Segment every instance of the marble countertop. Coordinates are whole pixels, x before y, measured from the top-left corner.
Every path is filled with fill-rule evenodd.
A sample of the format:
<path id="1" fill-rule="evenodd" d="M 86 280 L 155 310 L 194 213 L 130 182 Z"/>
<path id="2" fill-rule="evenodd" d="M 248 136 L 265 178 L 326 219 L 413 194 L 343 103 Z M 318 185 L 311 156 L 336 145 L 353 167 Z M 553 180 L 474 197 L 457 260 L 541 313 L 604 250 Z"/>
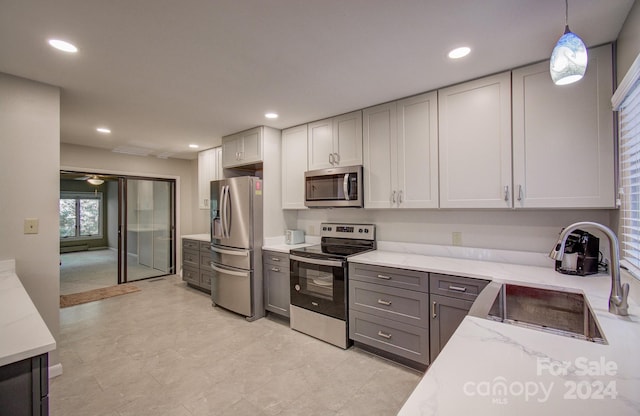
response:
<path id="1" fill-rule="evenodd" d="M 0 261 L 0 367 L 54 350 L 56 346 L 56 342 L 15 272 L 15 262 L 11 260 Z"/>
<path id="2" fill-rule="evenodd" d="M 264 250 L 279 252 L 284 253 L 289 253 L 290 250 L 309 246 L 320 243 L 320 237 L 306 235 L 305 238 L 305 243 L 303 243 L 292 245 L 285 244 L 285 237 L 283 236 L 265 238 L 262 248 Z"/>
<path id="3" fill-rule="evenodd" d="M 211 240 L 210 234 L 194 234 L 192 235 L 182 235 L 181 238 L 183 239 L 200 240 L 198 241 L 210 242 Z"/>
<path id="4" fill-rule="evenodd" d="M 610 276 L 602 274 L 582 277 L 562 275 L 553 270 L 553 261 L 549 259 L 548 266 L 534 266 L 377 250 L 352 257 L 348 261 L 353 262 L 487 279 L 499 282 L 511 282 L 532 286 L 545 287 L 583 293 L 594 311 L 608 344 L 603 345 L 471 316 L 467 316 L 426 373 L 399 413 L 403 416 L 414 415 L 458 415 L 463 414 L 486 415 L 506 414 L 510 415 L 569 414 L 593 415 L 606 414 L 626 415 L 640 413 L 640 282 L 623 272 L 623 282 L 631 283 L 629 302 L 629 316 L 623 317 L 608 313 L 608 301 L 610 290 Z"/>

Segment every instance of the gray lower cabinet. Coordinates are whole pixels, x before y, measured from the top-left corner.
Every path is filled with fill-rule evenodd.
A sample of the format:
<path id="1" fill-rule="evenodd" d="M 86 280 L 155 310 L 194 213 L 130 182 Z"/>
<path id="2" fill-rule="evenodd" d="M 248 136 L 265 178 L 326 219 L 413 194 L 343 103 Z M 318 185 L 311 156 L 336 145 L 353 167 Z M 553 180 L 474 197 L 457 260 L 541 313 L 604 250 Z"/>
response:
<path id="1" fill-rule="evenodd" d="M 289 255 L 284 253 L 269 251 L 263 251 L 263 276 L 265 292 L 265 310 L 287 317 L 290 317 L 290 278 Z"/>
<path id="2" fill-rule="evenodd" d="M 430 310 L 431 315 L 430 324 L 430 354 L 431 362 L 435 359 L 468 313 L 477 296 L 488 283 L 488 281 L 478 279 L 432 273 L 430 277 Z"/>
<path id="3" fill-rule="evenodd" d="M 210 265 L 212 254 L 210 248 L 210 243 L 205 241 L 186 239 L 182 239 L 182 274 L 183 280 L 192 286 L 205 291 L 211 292 L 211 279 L 213 275 L 213 271 Z"/>
<path id="4" fill-rule="evenodd" d="M 429 365 L 429 273 L 361 264 L 349 263 L 349 337 L 356 342 L 424 366 Z"/>
<path id="5" fill-rule="evenodd" d="M 48 357 L 46 353 L 41 355 L 23 360 L 0 367 L 0 414 L 15 416 L 49 416 L 48 387 Z"/>

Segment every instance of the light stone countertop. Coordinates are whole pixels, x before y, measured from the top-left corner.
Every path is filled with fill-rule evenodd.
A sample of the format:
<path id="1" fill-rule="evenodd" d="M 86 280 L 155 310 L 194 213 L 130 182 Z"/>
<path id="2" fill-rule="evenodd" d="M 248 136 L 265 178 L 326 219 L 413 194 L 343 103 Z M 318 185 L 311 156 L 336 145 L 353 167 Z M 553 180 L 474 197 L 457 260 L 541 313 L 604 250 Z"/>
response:
<path id="1" fill-rule="evenodd" d="M 290 250 L 309 246 L 320 243 L 320 237 L 305 235 L 305 243 L 290 245 L 285 244 L 285 237 L 283 236 L 265 238 L 263 243 L 262 250 L 272 251 L 289 254 Z"/>
<path id="2" fill-rule="evenodd" d="M 181 238 L 184 239 L 198 240 L 199 241 L 209 242 L 211 241 L 210 234 L 204 234 L 182 235 Z"/>
<path id="3" fill-rule="evenodd" d="M 352 262 L 448 274 L 584 293 L 597 318 L 608 344 L 603 345 L 475 317 L 467 316 L 422 379 L 399 413 L 403 416 L 416 415 L 537 415 L 541 414 L 620 415 L 640 414 L 640 282 L 623 272 L 623 282 L 630 282 L 629 316 L 621 317 L 607 312 L 611 277 L 603 274 L 582 277 L 564 275 L 553 271 L 553 261 L 549 258 L 547 267 L 513 264 L 435 256 L 378 250 L 348 258 Z"/>
<path id="4" fill-rule="evenodd" d="M 15 260 L 5 260 L 0 262 L 0 367 L 9 364 L 52 351 L 56 348 L 56 342 L 15 272 Z"/>

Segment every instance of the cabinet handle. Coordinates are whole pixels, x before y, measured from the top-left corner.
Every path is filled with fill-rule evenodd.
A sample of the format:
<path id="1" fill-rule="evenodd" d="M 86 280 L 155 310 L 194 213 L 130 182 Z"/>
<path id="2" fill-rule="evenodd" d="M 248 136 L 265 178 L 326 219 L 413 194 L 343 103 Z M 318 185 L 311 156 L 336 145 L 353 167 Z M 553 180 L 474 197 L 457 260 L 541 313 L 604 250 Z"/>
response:
<path id="1" fill-rule="evenodd" d="M 437 316 L 437 311 L 436 313 L 437 308 L 437 304 L 434 300 L 432 303 L 432 317 L 434 320 Z"/>
<path id="2" fill-rule="evenodd" d="M 337 164 L 341 163 L 340 162 L 340 157 L 338 153 L 333 153 L 335 162 Z"/>
<path id="3" fill-rule="evenodd" d="M 395 189 L 392 193 L 392 195 L 391 200 L 392 198 L 392 203 L 394 203 L 395 205 L 396 201 L 396 193 Z"/>
<path id="4" fill-rule="evenodd" d="M 467 288 L 465 287 L 454 286 L 450 285 L 449 288 L 451 290 L 459 292 L 466 292 Z"/>
<path id="5" fill-rule="evenodd" d="M 390 301 L 386 301 L 382 299 L 378 299 L 378 303 L 386 306 L 390 306 L 392 302 Z"/>
<path id="6" fill-rule="evenodd" d="M 333 154 L 329 154 L 329 163 L 332 165 L 334 165 L 335 161 L 334 163 L 334 158 Z"/>
<path id="7" fill-rule="evenodd" d="M 504 199 L 505 201 L 509 201 L 509 186 L 507 185 L 508 186 L 504 186 Z"/>
<path id="8" fill-rule="evenodd" d="M 522 185 L 518 185 L 518 201 L 522 201 L 523 199 L 523 190 Z"/>
<path id="9" fill-rule="evenodd" d="M 379 330 L 378 332 L 378 336 L 382 337 L 386 339 L 391 339 L 392 335 L 390 334 L 385 333 Z"/>
<path id="10" fill-rule="evenodd" d="M 403 192 L 401 189 L 398 193 L 398 202 L 400 205 L 403 201 Z"/>
<path id="11" fill-rule="evenodd" d="M 392 278 L 389 276 L 378 274 L 377 277 L 381 279 L 389 280 Z"/>
<path id="12" fill-rule="evenodd" d="M 279 272 L 280 270 L 280 269 L 276 267 L 273 267 L 272 266 L 271 271 L 275 272 Z"/>
<path id="13" fill-rule="evenodd" d="M 276 261 L 279 262 L 280 260 L 280 258 L 274 257 L 271 258 L 272 261 Z"/>

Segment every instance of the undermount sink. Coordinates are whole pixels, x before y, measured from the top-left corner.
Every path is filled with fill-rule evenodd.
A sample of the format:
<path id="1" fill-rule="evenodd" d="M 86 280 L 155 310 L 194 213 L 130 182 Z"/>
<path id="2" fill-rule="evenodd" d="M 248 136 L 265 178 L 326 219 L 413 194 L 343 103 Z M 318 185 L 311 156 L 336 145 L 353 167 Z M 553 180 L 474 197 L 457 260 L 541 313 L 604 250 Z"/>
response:
<path id="1" fill-rule="evenodd" d="M 493 281 L 493 290 L 488 286 L 488 292 L 484 297 L 485 310 L 478 316 L 477 309 L 473 315 L 492 320 L 583 340 L 603 344 L 607 343 L 598 325 L 596 318 L 583 294 L 577 293 L 511 284 L 498 284 Z M 491 305 L 487 314 L 485 307 Z"/>

